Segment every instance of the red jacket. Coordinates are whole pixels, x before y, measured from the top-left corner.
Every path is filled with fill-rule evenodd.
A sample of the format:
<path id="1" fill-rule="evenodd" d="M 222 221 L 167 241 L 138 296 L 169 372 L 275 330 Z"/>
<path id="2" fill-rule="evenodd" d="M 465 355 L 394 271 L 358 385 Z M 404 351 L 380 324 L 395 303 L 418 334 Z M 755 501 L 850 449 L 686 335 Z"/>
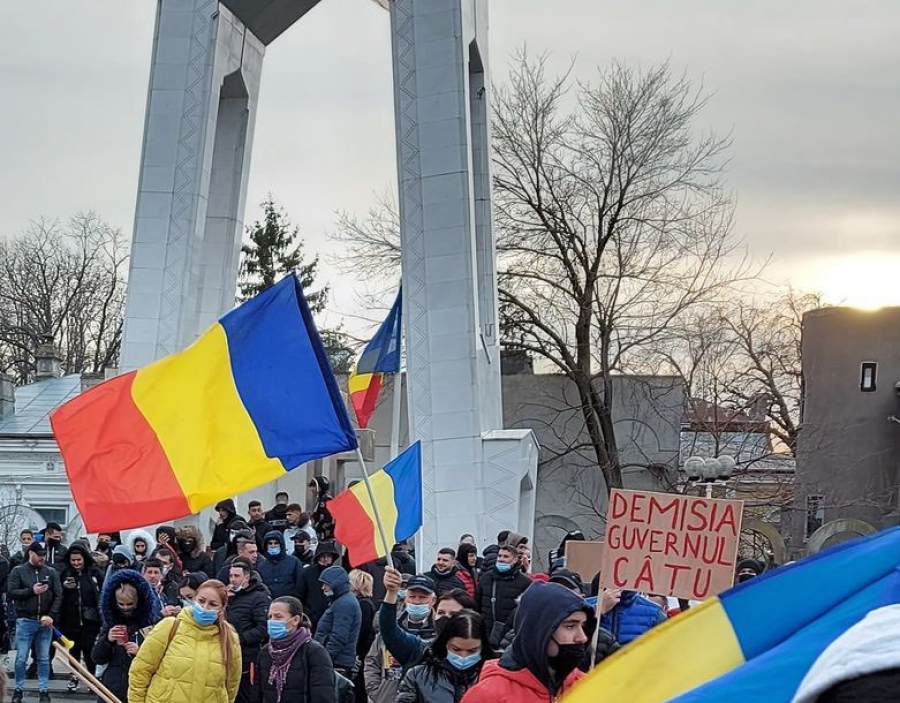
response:
<path id="1" fill-rule="evenodd" d="M 468 595 L 474 599 L 476 592 L 476 581 L 472 574 L 467 569 L 460 568 L 456 575 L 462 583 Z"/>
<path id="2" fill-rule="evenodd" d="M 499 660 L 492 660 L 485 663 L 481 672 L 479 682 L 466 693 L 460 703 L 551 703 L 550 691 L 527 669 L 512 671 L 500 667 Z M 577 669 L 566 678 L 562 690 L 555 700 L 562 698 L 585 674 Z"/>

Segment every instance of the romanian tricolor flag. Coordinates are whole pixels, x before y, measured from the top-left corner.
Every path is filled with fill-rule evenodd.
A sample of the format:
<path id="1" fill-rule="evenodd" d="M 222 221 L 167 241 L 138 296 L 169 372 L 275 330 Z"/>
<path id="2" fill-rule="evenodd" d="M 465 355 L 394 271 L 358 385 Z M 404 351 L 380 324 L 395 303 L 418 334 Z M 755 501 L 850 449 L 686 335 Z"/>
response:
<path id="1" fill-rule="evenodd" d="M 651 631 L 600 664 L 564 699 L 563 703 L 697 703 L 759 701 L 770 703 L 789 703 L 815 660 L 830 644 L 872 610 L 900 602 L 900 528 L 896 528 L 838 546 L 803 561 L 767 573 L 708 600 Z"/>
<path id="2" fill-rule="evenodd" d="M 401 343 L 402 291 L 398 291 L 397 297 L 387 317 L 360 357 L 348 380 L 348 393 L 360 428 L 366 428 L 375 408 L 385 373 L 399 373 L 400 369 Z"/>
<path id="3" fill-rule="evenodd" d="M 417 441 L 383 468 L 372 474 L 369 480 L 387 538 L 395 543 L 410 538 L 422 525 L 422 494 L 421 447 Z M 335 537 L 342 544 L 346 546 L 352 560 L 352 566 L 358 566 L 388 555 L 380 536 L 374 511 L 365 482 L 361 482 L 335 497 L 328 506 L 336 522 Z"/>
<path id="4" fill-rule="evenodd" d="M 357 440 L 299 282 L 292 274 L 213 324 L 190 348 L 108 381 L 73 399 L 55 412 L 50 420 L 64 459 L 72 492 L 88 532 L 119 530 L 167 521 L 194 513 L 218 501 L 277 478 L 307 461 L 356 448 Z"/>

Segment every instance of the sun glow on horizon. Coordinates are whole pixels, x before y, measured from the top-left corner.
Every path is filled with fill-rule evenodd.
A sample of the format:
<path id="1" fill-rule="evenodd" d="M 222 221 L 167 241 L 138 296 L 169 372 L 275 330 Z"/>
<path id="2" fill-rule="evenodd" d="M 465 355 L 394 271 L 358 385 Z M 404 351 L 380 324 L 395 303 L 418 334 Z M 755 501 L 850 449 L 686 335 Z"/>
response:
<path id="1" fill-rule="evenodd" d="M 872 251 L 846 256 L 830 258 L 822 262 L 816 273 L 812 274 L 813 288 L 821 291 L 826 302 L 831 305 L 853 307 L 865 310 L 874 310 L 885 307 L 900 306 L 900 252 L 883 252 Z"/>

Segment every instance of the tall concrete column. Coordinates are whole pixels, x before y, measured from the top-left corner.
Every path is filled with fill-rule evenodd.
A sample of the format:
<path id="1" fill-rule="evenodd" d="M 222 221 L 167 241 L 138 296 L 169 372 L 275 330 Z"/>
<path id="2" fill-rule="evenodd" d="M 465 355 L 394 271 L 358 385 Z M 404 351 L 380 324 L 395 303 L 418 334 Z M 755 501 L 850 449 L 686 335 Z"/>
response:
<path id="1" fill-rule="evenodd" d="M 158 4 L 135 221 L 122 351 L 122 369 L 134 369 L 187 346 L 208 326 L 234 305 L 252 141 L 265 47 L 314 6 L 318 0 L 159 0 Z"/>
<path id="2" fill-rule="evenodd" d="M 490 87 L 487 33 L 487 0 L 392 0 L 391 15 L 399 184 L 408 387 L 411 439 L 423 442 L 424 502 L 423 565 L 427 565 L 439 546 L 455 546 L 461 533 L 474 531 L 481 545 L 491 542 L 501 528 L 532 534 L 538 446 L 531 431 L 502 429 L 495 253 L 491 211 L 490 149 Z"/>

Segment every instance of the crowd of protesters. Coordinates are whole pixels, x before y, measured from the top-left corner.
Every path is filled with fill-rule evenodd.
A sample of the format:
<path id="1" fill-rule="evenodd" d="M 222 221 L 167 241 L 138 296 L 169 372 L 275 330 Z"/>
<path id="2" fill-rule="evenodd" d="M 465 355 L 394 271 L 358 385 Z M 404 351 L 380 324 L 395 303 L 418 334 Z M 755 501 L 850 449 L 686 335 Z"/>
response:
<path id="1" fill-rule="evenodd" d="M 50 701 L 51 642 L 57 630 L 73 643 L 69 651 L 121 701 L 132 703 L 351 703 L 525 703 L 556 700 L 597 662 L 637 639 L 672 615 L 665 597 L 598 588 L 599 576 L 588 583 L 566 567 L 566 543 L 585 538 L 580 532 L 570 532 L 550 555 L 547 573 L 532 573 L 529 539 L 508 530 L 497 535 L 496 543 L 479 550 L 472 535 L 462 535 L 458 544 L 443 547 L 420 569 L 407 544 L 395 544 L 390 557 L 350 569 L 345 548 L 335 542 L 328 482 L 321 477 L 310 483 L 309 512 L 280 492 L 271 511 L 252 500 L 245 520 L 230 499 L 216 505 L 219 518 L 207 550 L 202 533 L 194 526 L 131 531 L 124 541 L 119 534 L 99 534 L 93 549 L 85 539 L 63 547 L 60 527 L 50 522 L 40 536 L 23 530 L 20 552 L 0 563 L 6 601 L 6 647 L 16 651 L 12 702 L 22 702 L 29 658 L 33 660 L 41 701 Z M 740 582 L 763 573 L 764 564 L 744 559 L 735 574 Z M 73 677 L 70 691 L 80 685 Z"/>

